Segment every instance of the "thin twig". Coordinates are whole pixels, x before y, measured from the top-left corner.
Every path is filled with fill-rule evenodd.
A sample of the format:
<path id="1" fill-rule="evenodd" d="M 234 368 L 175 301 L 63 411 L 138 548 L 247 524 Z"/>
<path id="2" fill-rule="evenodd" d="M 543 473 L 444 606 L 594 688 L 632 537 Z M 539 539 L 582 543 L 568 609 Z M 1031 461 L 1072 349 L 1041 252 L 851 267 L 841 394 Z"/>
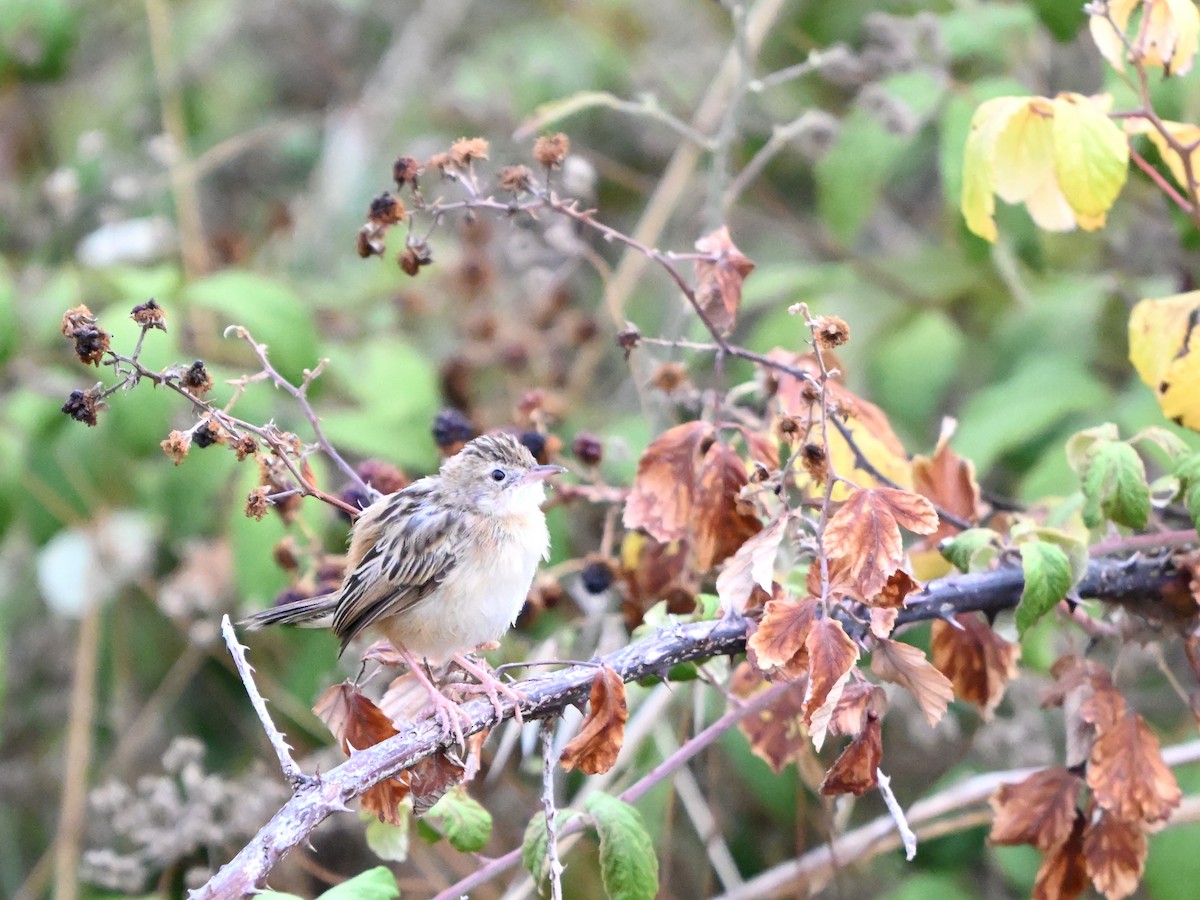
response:
<path id="1" fill-rule="evenodd" d="M 543 792 L 542 799 L 547 839 L 546 850 L 547 870 L 550 884 L 552 900 L 562 900 L 562 889 L 561 878 L 564 868 L 558 856 L 556 807 L 554 796 L 554 773 L 556 762 L 553 751 L 554 725 L 552 720 L 544 719 L 539 730 L 542 743 L 543 759 Z"/>
<path id="2" fill-rule="evenodd" d="M 222 616 L 221 631 L 250 701 L 277 756 L 282 773 L 293 788 L 298 788 L 315 780 L 304 774 L 291 756 L 291 748 L 283 734 L 275 726 L 266 707 L 266 702 L 256 687 L 253 677 L 253 670 L 245 655 L 246 647 L 237 640 L 229 615 Z"/>
<path id="3" fill-rule="evenodd" d="M 905 851 L 906 859 L 911 862 L 915 858 L 917 850 L 917 837 L 907 822 L 904 811 L 890 787 L 890 778 L 883 772 L 881 768 L 877 768 L 876 772 L 879 790 L 901 837 Z"/>

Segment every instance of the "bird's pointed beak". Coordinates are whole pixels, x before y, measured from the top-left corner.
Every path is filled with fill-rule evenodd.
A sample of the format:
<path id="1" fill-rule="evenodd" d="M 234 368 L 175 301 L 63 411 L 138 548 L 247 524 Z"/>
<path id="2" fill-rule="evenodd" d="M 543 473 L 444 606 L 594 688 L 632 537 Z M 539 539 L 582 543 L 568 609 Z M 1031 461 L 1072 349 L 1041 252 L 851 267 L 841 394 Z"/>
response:
<path id="1" fill-rule="evenodd" d="M 556 465 L 537 465 L 519 477 L 519 483 L 526 484 L 538 481 L 543 481 L 550 477 L 567 471 L 564 467 Z"/>

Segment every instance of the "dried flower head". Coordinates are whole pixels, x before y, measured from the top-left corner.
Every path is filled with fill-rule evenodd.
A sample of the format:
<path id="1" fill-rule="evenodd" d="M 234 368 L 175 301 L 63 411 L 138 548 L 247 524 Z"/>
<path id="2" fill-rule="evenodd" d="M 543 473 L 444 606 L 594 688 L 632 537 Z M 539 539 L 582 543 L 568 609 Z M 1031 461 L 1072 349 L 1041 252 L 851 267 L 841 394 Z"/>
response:
<path id="1" fill-rule="evenodd" d="M 213 387 L 213 380 L 202 360 L 196 360 L 184 373 L 181 380 L 183 385 L 195 396 L 201 397 Z"/>
<path id="2" fill-rule="evenodd" d="M 601 440 L 595 435 L 588 432 L 580 432 L 575 435 L 572 444 L 572 451 L 574 456 L 586 466 L 596 466 L 602 461 L 603 453 L 603 445 Z"/>
<path id="3" fill-rule="evenodd" d="M 359 256 L 364 259 L 374 256 L 382 256 L 385 250 L 384 229 L 372 222 L 368 222 L 361 227 L 357 233 L 356 242 L 356 248 Z"/>
<path id="4" fill-rule="evenodd" d="M 197 447 L 204 449 L 215 444 L 225 444 L 228 440 L 228 432 L 215 421 L 207 420 L 196 427 L 193 431 L 193 440 Z"/>
<path id="5" fill-rule="evenodd" d="M 166 332 L 165 319 L 165 310 L 152 298 L 147 301 L 134 307 L 130 315 L 134 322 L 146 329 L 155 328 Z"/>
<path id="6" fill-rule="evenodd" d="M 404 203 L 387 192 L 385 192 L 371 201 L 368 212 L 368 222 L 384 228 L 400 223 L 404 219 L 406 212 Z"/>
<path id="7" fill-rule="evenodd" d="M 65 311 L 61 323 L 61 332 L 65 337 L 73 338 L 81 330 L 91 329 L 95 328 L 97 321 L 95 317 L 87 306 L 82 304 Z"/>
<path id="8" fill-rule="evenodd" d="M 269 511 L 270 505 L 267 498 L 269 491 L 266 486 L 260 486 L 251 491 L 247 497 L 245 508 L 245 514 L 248 518 L 252 518 L 261 521 Z"/>
<path id="9" fill-rule="evenodd" d="M 408 245 L 405 249 L 397 258 L 398 263 L 402 271 L 411 277 L 415 277 L 423 266 L 431 264 L 433 260 L 429 246 L 423 241 L 417 241 Z"/>
<path id="10" fill-rule="evenodd" d="M 171 458 L 176 466 L 180 465 L 189 452 L 192 439 L 192 432 L 183 432 L 173 429 L 166 440 L 161 441 L 160 445 L 166 455 Z"/>
<path id="11" fill-rule="evenodd" d="M 102 400 L 101 387 L 98 385 L 86 391 L 76 390 L 72 391 L 67 400 L 61 408 L 62 412 L 77 421 L 83 422 L 90 427 L 97 425 L 97 412 L 103 409 L 108 405 Z"/>
<path id="12" fill-rule="evenodd" d="M 828 476 L 828 463 L 824 449 L 821 445 L 813 443 L 806 443 L 801 450 L 801 463 L 808 474 L 818 483 L 824 483 Z"/>
<path id="13" fill-rule="evenodd" d="M 444 152 L 432 155 L 427 162 L 425 167 L 431 169 L 435 168 L 439 170 L 444 174 L 449 167 L 453 164 L 449 153 Z"/>
<path id="14" fill-rule="evenodd" d="M 465 414 L 458 409 L 446 408 L 438 412 L 433 423 L 432 432 L 436 445 L 449 456 L 456 451 L 464 444 L 477 436 L 478 432 Z"/>
<path id="15" fill-rule="evenodd" d="M 560 132 L 552 135 L 539 137 L 535 143 L 533 151 L 534 158 L 539 164 L 548 169 L 560 168 L 569 151 L 570 144 L 568 136 Z"/>
<path id="16" fill-rule="evenodd" d="M 636 327 L 627 322 L 627 327 L 616 335 L 616 343 L 624 352 L 626 361 L 628 360 L 631 352 L 638 344 L 641 338 L 640 332 Z"/>
<path id="17" fill-rule="evenodd" d="M 779 439 L 793 446 L 803 437 L 805 429 L 802 424 L 800 419 L 792 416 L 778 416 L 773 424 L 773 429 Z"/>
<path id="18" fill-rule="evenodd" d="M 498 185 L 500 189 L 515 194 L 519 194 L 529 191 L 532 186 L 532 171 L 525 165 L 511 165 L 501 169 L 498 174 Z"/>
<path id="19" fill-rule="evenodd" d="M 295 537 L 291 535 L 286 535 L 273 547 L 272 556 L 277 566 L 286 571 L 297 571 L 300 566 L 300 555 Z"/>
<path id="20" fill-rule="evenodd" d="M 687 369 L 684 364 L 672 362 L 662 364 L 651 377 L 650 384 L 668 394 L 673 393 L 689 383 Z"/>
<path id="21" fill-rule="evenodd" d="M 423 166 L 414 158 L 406 156 L 401 156 L 393 163 L 393 177 L 398 188 L 403 188 L 407 183 L 417 188 L 417 179 L 423 171 Z"/>
<path id="22" fill-rule="evenodd" d="M 480 159 L 485 161 L 488 157 L 489 147 L 488 140 L 481 138 L 464 138 L 457 139 L 451 146 L 449 152 L 450 161 L 460 170 L 465 170 L 469 168 L 473 160 Z"/>
<path id="23" fill-rule="evenodd" d="M 826 349 L 833 349 L 848 342 L 850 335 L 849 324 L 838 316 L 822 316 L 815 319 L 813 323 L 813 332 L 815 340 L 820 347 Z"/>
<path id="24" fill-rule="evenodd" d="M 379 459 L 369 459 L 357 465 L 356 470 L 363 481 L 383 494 L 392 494 L 410 484 L 411 480 L 404 471 L 393 464 Z"/>
<path id="25" fill-rule="evenodd" d="M 251 434 L 243 434 L 231 445 L 236 455 L 237 461 L 241 462 L 247 458 L 256 454 L 259 448 L 257 442 Z"/>

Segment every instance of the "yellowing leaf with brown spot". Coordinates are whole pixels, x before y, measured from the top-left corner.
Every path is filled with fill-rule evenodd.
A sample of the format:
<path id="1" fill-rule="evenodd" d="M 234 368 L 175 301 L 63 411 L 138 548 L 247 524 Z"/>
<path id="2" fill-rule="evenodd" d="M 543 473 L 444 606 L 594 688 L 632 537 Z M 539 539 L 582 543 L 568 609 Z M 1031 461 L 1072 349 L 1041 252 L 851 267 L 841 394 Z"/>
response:
<path id="1" fill-rule="evenodd" d="M 871 669 L 882 679 L 906 688 L 916 699 L 931 727 L 937 724 L 943 716 L 953 695 L 953 687 L 949 679 L 931 664 L 920 649 L 914 646 L 894 640 L 880 640 L 872 651 Z"/>
<path id="2" fill-rule="evenodd" d="M 1130 359 L 1142 380 L 1154 390 L 1165 416 L 1181 425 L 1200 431 L 1200 333 L 1195 332 L 1200 320 L 1200 290 L 1165 298 L 1141 300 L 1131 312 L 1129 327 Z"/>

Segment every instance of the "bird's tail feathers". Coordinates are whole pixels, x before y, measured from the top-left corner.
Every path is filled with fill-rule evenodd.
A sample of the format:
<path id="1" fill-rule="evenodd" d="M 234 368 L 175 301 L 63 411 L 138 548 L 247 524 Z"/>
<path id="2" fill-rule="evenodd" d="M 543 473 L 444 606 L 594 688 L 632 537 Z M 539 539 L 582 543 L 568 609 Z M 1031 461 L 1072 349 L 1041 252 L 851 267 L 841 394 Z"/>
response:
<path id="1" fill-rule="evenodd" d="M 253 631 L 269 625 L 284 624 L 317 627 L 323 624 L 320 620 L 333 613 L 337 604 L 337 592 L 289 602 L 267 609 L 243 619 L 240 623 Z"/>

